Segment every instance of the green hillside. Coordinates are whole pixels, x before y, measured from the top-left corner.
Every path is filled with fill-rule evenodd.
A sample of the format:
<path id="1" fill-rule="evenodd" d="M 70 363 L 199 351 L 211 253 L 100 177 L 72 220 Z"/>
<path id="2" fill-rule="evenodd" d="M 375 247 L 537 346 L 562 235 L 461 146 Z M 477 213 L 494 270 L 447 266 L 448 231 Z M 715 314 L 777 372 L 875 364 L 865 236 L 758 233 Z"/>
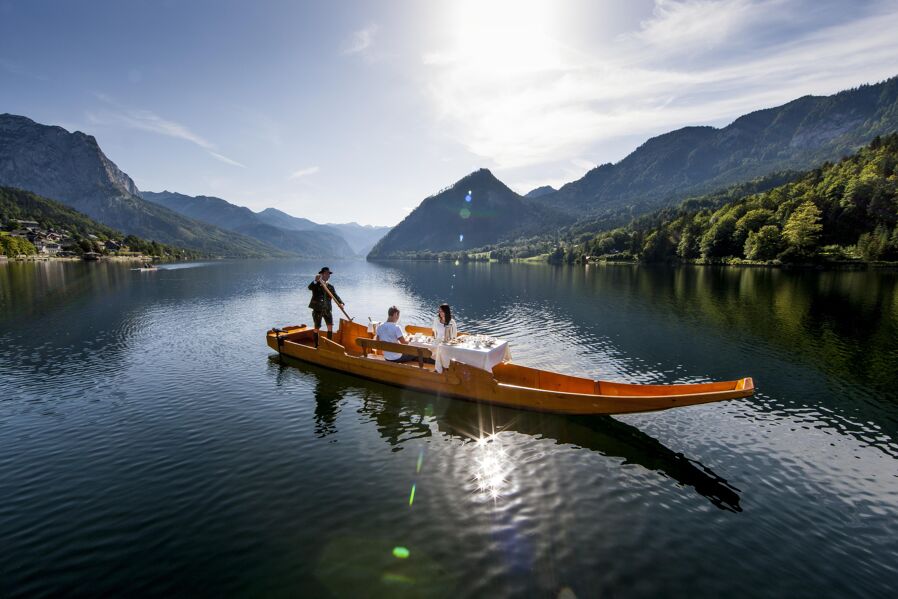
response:
<path id="1" fill-rule="evenodd" d="M 669 203 L 779 171 L 810 169 L 828 160 L 838 160 L 853 153 L 879 135 L 886 135 L 898 131 L 898 76 L 881 83 L 866 85 L 825 97 L 805 96 L 783 105 L 746 114 L 725 127 L 686 127 L 650 139 L 618 163 L 600 165 L 581 178 L 539 198 L 548 205 L 580 215 L 603 215 L 624 209 L 635 215 L 648 213 Z"/>
<path id="2" fill-rule="evenodd" d="M 586 255 L 652 261 L 688 261 L 721 262 L 756 261 L 803 262 L 827 260 L 898 260 L 898 133 L 873 140 L 854 155 L 805 173 L 793 181 L 756 193 L 739 193 L 738 188 L 689 200 L 674 208 L 662 210 L 634 221 L 630 225 L 598 234 L 592 238 L 557 249 L 553 258 L 576 262 Z"/>
<path id="3" fill-rule="evenodd" d="M 76 244 L 74 250 L 79 253 L 85 250 L 101 250 L 96 243 L 111 240 L 121 241 L 133 251 L 153 255 L 187 258 L 202 257 L 203 253 L 145 240 L 132 235 L 127 236 L 112 228 L 97 222 L 75 210 L 59 202 L 23 190 L 7 187 L 0 187 L 0 226 L 12 229 L 14 220 L 29 220 L 38 222 L 40 228 L 45 230 L 66 231 Z M 97 238 L 92 240 L 91 235 Z"/>

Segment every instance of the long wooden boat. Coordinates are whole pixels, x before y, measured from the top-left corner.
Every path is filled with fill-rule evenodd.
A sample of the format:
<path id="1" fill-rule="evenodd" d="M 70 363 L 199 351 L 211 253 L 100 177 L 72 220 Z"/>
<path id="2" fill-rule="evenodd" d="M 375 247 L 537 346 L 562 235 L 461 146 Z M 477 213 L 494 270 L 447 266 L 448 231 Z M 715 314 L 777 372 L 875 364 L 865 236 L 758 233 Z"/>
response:
<path id="1" fill-rule="evenodd" d="M 267 345 L 282 355 L 380 382 L 446 396 L 522 409 L 567 414 L 619 414 L 653 411 L 752 396 L 755 391 L 752 378 L 710 383 L 665 385 L 643 385 L 604 381 L 567 375 L 506 362 L 495 366 L 491 372 L 454 361 L 439 374 L 424 359 L 430 357 L 429 349 L 375 341 L 365 326 L 342 319 L 331 340 L 304 325 L 273 329 L 267 332 Z M 416 355 L 416 362 L 394 363 L 386 361 L 379 352 L 384 350 Z M 411 333 L 430 330 L 410 326 L 405 329 Z"/>

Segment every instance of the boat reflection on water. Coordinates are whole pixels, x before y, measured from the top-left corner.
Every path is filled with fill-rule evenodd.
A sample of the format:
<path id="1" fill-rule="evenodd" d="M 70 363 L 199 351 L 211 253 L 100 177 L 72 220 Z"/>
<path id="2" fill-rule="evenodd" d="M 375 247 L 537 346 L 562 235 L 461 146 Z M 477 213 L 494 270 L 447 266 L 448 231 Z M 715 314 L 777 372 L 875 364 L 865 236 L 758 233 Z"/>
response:
<path id="1" fill-rule="evenodd" d="M 634 427 L 609 416 L 566 416 L 514 410 L 484 405 L 473 405 L 467 410 L 456 409 L 458 402 L 453 402 L 436 421 L 439 429 L 449 434 L 464 435 L 461 431 L 479 428 L 485 435 L 511 431 L 540 438 L 552 439 L 561 444 L 571 445 L 597 452 L 609 457 L 624 458 L 623 464 L 637 464 L 647 469 L 661 473 L 683 485 L 693 488 L 718 508 L 740 513 L 740 491 L 698 461 L 670 449 L 654 438 Z M 472 415 L 472 411 L 481 413 Z"/>
<path id="2" fill-rule="evenodd" d="M 271 356 L 269 360 L 279 365 L 278 382 L 283 385 L 286 373 L 296 373 L 314 383 L 316 433 L 321 438 L 337 432 L 336 421 L 343 400 L 350 396 L 361 399 L 357 411 L 370 417 L 382 438 L 396 451 L 401 451 L 406 442 L 432 436 L 435 430 L 447 436 L 476 441 L 484 457 L 493 453 L 482 449 L 491 447 L 498 433 L 513 432 L 585 449 L 657 472 L 693 489 L 720 509 L 740 513 L 740 490 L 699 462 L 669 448 L 637 428 L 608 416 L 570 416 L 524 411 L 453 399 L 443 398 L 353 377 L 283 356 Z M 499 473 L 487 456 L 480 485 L 482 491 L 496 495 Z"/>

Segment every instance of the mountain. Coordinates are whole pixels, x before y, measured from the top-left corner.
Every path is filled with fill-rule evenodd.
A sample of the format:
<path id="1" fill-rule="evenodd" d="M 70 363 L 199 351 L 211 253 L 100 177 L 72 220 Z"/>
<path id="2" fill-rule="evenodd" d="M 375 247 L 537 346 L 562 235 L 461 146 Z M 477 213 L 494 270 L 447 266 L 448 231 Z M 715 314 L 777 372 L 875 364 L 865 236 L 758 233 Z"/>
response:
<path id="1" fill-rule="evenodd" d="M 321 229 L 339 232 L 357 255 L 365 256 L 373 247 L 391 228 L 384 226 L 360 225 L 356 222 L 340 224 L 331 223 L 324 225 L 318 224 L 304 218 L 295 217 L 274 208 L 268 208 L 256 214 L 269 224 L 283 228 L 304 231 L 315 229 Z"/>
<path id="2" fill-rule="evenodd" d="M 253 257 L 285 254 L 254 239 L 203 224 L 140 198 L 135 183 L 103 153 L 94 137 L 80 132 L 71 133 L 60 127 L 43 125 L 21 116 L 2 114 L 0 118 L 0 184 L 30 191 L 43 196 L 53 198 L 108 226 L 146 239 L 197 250 L 205 254 L 238 257 Z"/>
<path id="3" fill-rule="evenodd" d="M 548 185 L 534 188 L 523 196 L 529 198 L 535 198 L 547 195 L 553 193 L 557 191 L 556 189 Z"/>
<path id="4" fill-rule="evenodd" d="M 722 129 L 711 127 L 687 127 L 652 138 L 616 164 L 604 164 L 590 171 L 580 179 L 563 186 L 556 192 L 539 196 L 541 201 L 572 214 L 590 216 L 624 210 L 631 215 L 640 214 L 667 203 L 735 183 L 747 181 L 774 171 L 805 170 L 828 160 L 835 160 L 852 153 L 875 137 L 898 130 L 898 77 L 873 85 L 866 85 L 826 97 L 806 96 L 778 107 L 756 111 L 741 117 Z"/>
<path id="5" fill-rule="evenodd" d="M 676 207 L 667 207 L 635 220 L 625 227 L 600 233 L 582 245 L 570 244 L 567 249 L 568 260 L 578 260 L 580 250 L 591 256 L 609 255 L 618 259 L 625 254 L 644 261 L 702 261 L 721 262 L 746 259 L 758 261 L 809 262 L 820 260 L 898 260 L 898 138 L 897 134 L 877 138 L 855 154 L 835 163 L 826 162 L 814 170 L 790 176 L 788 181 L 775 186 L 762 185 L 760 192 L 741 185 L 685 201 Z"/>
<path id="6" fill-rule="evenodd" d="M 463 178 L 447 189 L 426 199 L 402 221 L 377 243 L 367 256 L 372 259 L 400 257 L 407 253 L 426 251 L 456 251 L 477 248 L 502 240 L 535 233 L 548 227 L 557 226 L 571 222 L 571 218 L 534 200 L 527 199 L 515 193 L 501 182 L 488 169 L 481 169 Z"/>
<path id="7" fill-rule="evenodd" d="M 352 257 L 356 254 L 338 231 L 312 223 L 313 227 L 306 230 L 287 229 L 269 224 L 267 219 L 245 207 L 234 205 L 220 198 L 207 196 L 190 196 L 178 193 L 165 191 L 161 192 L 141 192 L 143 198 L 187 217 L 253 238 L 290 253 L 306 257 L 324 257 L 343 258 Z"/>
<path id="8" fill-rule="evenodd" d="M 220 198 L 208 196 L 190 196 L 169 191 L 157 192 L 143 191 L 139 195 L 144 199 L 172 210 L 190 218 L 228 230 L 235 230 L 242 226 L 258 223 L 254 213 L 247 208 L 234 205 Z"/>
<path id="9" fill-rule="evenodd" d="M 339 231 L 357 254 L 361 256 L 366 256 L 373 248 L 393 227 L 385 226 L 362 225 L 354 222 L 349 223 L 325 225 Z"/>
<path id="10" fill-rule="evenodd" d="M 268 208 L 256 214 L 262 221 L 273 226 L 285 229 L 299 231 L 305 231 L 324 226 L 305 218 L 295 217 L 274 208 Z"/>

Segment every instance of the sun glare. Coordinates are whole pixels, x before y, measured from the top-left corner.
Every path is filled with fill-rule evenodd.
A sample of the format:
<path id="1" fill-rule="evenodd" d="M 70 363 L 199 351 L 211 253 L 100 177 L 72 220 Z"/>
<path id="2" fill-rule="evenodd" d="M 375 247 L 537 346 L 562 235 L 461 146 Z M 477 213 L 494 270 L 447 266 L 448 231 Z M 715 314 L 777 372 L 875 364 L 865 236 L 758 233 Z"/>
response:
<path id="1" fill-rule="evenodd" d="M 557 46 L 552 37 L 558 4 L 542 0 L 511 0 L 481 1 L 465 0 L 457 4 L 457 15 L 453 22 L 454 31 L 457 41 L 456 56 L 462 61 L 482 72 L 493 76 L 514 75 L 535 70 L 551 68 L 558 63 Z"/>
<path id="2" fill-rule="evenodd" d="M 477 486 L 478 492 L 494 500 L 498 499 L 507 485 L 507 475 L 512 467 L 506 451 L 496 433 L 479 437 L 476 442 L 476 456 L 474 460 L 474 466 L 473 479 Z"/>

